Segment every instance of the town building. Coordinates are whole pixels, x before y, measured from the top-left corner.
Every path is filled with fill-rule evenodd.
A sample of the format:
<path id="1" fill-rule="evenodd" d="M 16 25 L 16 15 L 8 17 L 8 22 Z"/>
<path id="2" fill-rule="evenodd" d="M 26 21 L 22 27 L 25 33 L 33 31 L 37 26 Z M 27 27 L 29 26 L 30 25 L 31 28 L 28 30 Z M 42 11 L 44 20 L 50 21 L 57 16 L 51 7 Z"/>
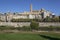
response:
<path id="1" fill-rule="evenodd" d="M 0 14 L 0 19 L 4 21 L 10 21 L 12 19 L 42 19 L 47 17 L 47 16 L 51 17 L 52 13 L 52 12 L 44 10 L 46 9 L 41 8 L 41 10 L 33 10 L 32 7 L 32 3 L 30 6 L 30 12 L 26 12 L 18 13 L 19 12 L 16 13 L 8 12 L 4 14 Z"/>

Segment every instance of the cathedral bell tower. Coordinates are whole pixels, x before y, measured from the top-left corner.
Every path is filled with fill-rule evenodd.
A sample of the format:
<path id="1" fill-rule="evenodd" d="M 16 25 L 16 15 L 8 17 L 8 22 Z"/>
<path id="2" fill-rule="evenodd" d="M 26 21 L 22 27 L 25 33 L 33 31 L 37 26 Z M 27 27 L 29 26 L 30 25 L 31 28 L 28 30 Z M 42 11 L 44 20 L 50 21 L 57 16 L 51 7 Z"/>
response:
<path id="1" fill-rule="evenodd" d="M 30 4 L 30 12 L 32 12 L 32 4 Z"/>

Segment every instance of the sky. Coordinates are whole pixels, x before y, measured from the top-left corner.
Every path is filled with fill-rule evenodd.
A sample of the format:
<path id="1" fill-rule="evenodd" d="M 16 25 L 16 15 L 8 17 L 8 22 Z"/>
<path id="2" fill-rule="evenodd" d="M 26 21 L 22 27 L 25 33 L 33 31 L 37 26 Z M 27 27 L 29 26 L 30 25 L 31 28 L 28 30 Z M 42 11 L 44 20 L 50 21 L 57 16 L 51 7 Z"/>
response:
<path id="1" fill-rule="evenodd" d="M 41 8 L 45 8 L 43 9 L 48 10 L 52 12 L 56 15 L 60 15 L 60 0 L 0 0 L 0 13 L 11 12 L 19 12 L 30 11 L 30 4 L 32 4 L 33 11 L 34 10 L 40 10 Z"/>

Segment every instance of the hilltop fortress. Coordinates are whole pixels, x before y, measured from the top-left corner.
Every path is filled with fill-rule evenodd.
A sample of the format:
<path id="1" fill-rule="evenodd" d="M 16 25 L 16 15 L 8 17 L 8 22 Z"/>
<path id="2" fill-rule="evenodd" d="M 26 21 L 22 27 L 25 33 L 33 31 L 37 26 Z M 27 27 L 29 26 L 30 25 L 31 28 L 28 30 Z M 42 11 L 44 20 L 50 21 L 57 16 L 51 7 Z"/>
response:
<path id="1" fill-rule="evenodd" d="M 53 13 L 49 11 L 46 11 L 46 10 L 42 8 L 41 10 L 33 10 L 32 7 L 32 3 L 30 6 L 30 12 L 26 12 L 18 13 L 13 13 L 9 12 L 2 14 L 0 14 L 0 20 L 7 21 L 5 20 L 10 21 L 12 20 L 10 19 L 42 19 L 48 17 L 46 16 L 52 17 L 52 15 Z"/>

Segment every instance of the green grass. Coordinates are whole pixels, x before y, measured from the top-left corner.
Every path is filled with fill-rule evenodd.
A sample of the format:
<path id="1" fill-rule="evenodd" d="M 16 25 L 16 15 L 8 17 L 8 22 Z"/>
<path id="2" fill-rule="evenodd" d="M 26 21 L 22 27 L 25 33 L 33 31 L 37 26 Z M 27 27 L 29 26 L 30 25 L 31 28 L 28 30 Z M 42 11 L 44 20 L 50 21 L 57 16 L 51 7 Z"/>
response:
<path id="1" fill-rule="evenodd" d="M 0 40 L 49 40 L 50 39 L 51 40 L 51 36 L 53 38 L 60 38 L 60 34 L 58 33 L 52 33 L 48 32 L 50 33 L 46 33 L 42 32 L 44 33 L 0 33 Z M 47 34 L 48 37 L 47 38 L 45 37 Z M 40 36 L 43 35 L 45 36 Z"/>

